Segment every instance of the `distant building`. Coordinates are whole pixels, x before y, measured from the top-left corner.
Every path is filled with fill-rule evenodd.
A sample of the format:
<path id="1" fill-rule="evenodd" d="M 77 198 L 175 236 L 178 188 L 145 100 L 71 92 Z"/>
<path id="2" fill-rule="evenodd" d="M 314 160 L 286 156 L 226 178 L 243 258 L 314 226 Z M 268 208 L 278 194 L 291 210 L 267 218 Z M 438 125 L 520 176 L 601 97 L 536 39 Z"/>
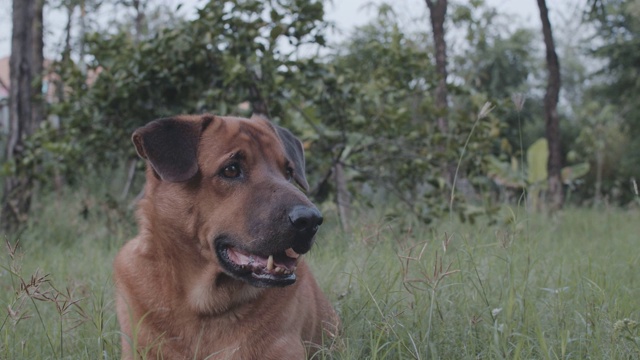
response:
<path id="1" fill-rule="evenodd" d="M 10 80 L 9 63 L 9 56 L 4 58 L 0 58 L 0 134 L 8 132 L 9 110 L 9 84 Z"/>

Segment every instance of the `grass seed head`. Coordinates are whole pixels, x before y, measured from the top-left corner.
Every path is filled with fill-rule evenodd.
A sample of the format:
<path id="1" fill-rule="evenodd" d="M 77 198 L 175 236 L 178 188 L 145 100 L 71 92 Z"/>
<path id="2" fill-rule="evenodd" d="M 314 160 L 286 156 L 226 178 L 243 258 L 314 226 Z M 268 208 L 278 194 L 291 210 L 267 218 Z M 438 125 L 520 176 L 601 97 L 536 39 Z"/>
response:
<path id="1" fill-rule="evenodd" d="M 512 94 L 511 99 L 517 111 L 520 112 L 523 108 L 526 98 L 524 94 L 520 93 L 516 93 Z"/>
<path id="2" fill-rule="evenodd" d="M 635 330 L 638 326 L 638 322 L 635 321 L 627 318 L 626 318 L 625 319 L 616 321 L 614 324 L 614 331 L 617 332 L 622 332 L 626 330 L 631 331 Z"/>
<path id="3" fill-rule="evenodd" d="M 478 114 L 478 119 L 481 119 L 486 117 L 494 108 L 490 102 L 486 102 L 483 106 Z"/>

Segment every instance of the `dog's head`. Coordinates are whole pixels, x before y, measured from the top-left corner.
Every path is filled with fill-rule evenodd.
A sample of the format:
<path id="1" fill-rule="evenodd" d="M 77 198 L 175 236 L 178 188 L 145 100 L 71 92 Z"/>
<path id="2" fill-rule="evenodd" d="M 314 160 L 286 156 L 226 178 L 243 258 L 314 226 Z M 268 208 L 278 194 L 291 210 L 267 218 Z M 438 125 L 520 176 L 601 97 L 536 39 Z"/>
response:
<path id="1" fill-rule="evenodd" d="M 315 234 L 323 219 L 318 210 L 294 183 L 306 190 L 308 185 L 304 172 L 305 166 L 302 143 L 288 131 L 258 116 L 249 119 L 203 115 L 159 119 L 135 131 L 132 138 L 138 153 L 148 164 L 145 200 L 149 205 L 143 211 L 143 217 L 152 218 L 154 231 L 164 231 L 163 238 L 180 243 L 173 245 L 177 252 L 184 251 L 198 253 L 200 260 L 215 263 L 225 274 L 258 287 L 287 286 L 296 281 L 295 269 L 300 255 L 309 251 L 313 243 Z"/>

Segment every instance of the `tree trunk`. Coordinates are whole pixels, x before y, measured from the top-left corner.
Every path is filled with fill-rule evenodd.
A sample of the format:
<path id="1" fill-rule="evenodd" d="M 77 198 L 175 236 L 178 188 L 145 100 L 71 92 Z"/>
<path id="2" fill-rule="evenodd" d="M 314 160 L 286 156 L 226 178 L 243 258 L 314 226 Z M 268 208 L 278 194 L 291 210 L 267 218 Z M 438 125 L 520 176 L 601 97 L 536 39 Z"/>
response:
<path id="1" fill-rule="evenodd" d="M 132 4 L 136 13 L 134 21 L 135 25 L 135 38 L 136 42 L 140 42 L 145 34 L 146 36 L 147 30 L 145 24 L 145 15 L 144 11 L 146 6 L 146 1 L 133 0 Z"/>
<path id="2" fill-rule="evenodd" d="M 65 4 L 67 12 L 67 22 L 65 28 L 65 40 L 64 47 L 62 55 L 62 62 L 68 62 L 71 58 L 71 36 L 73 19 L 73 15 L 75 8 L 75 4 L 72 2 Z"/>
<path id="3" fill-rule="evenodd" d="M 12 50 L 10 60 L 10 103 L 9 134 L 6 146 L 6 161 L 15 165 L 15 171 L 5 179 L 0 222 L 3 231 L 8 233 L 15 232 L 26 219 L 30 204 L 33 181 L 32 173 L 23 164 L 23 159 L 25 155 L 25 139 L 34 133 L 43 117 L 42 86 L 43 62 L 43 29 L 42 25 L 44 0 L 14 0 L 12 19 L 13 26 L 12 41 Z"/>
<path id="4" fill-rule="evenodd" d="M 559 98 L 560 85 L 560 68 L 558 59 L 552 34 L 551 26 L 548 15 L 548 11 L 545 0 L 537 0 L 541 18 L 544 40 L 546 48 L 546 59 L 548 71 L 548 82 L 544 100 L 545 110 L 546 135 L 549 147 L 548 176 L 548 195 L 550 203 L 550 209 L 553 211 L 561 209 L 564 201 L 561 177 L 561 151 L 559 121 L 557 110 L 557 106 Z"/>
<path id="5" fill-rule="evenodd" d="M 347 233 L 351 233 L 351 214 L 350 195 L 347 186 L 347 181 L 344 172 L 343 164 L 339 161 L 334 166 L 334 172 L 336 187 L 336 204 L 338 209 L 339 217 L 343 231 Z"/>
<path id="6" fill-rule="evenodd" d="M 430 17 L 432 28 L 435 47 L 436 71 L 438 75 L 438 82 L 435 94 L 435 103 L 438 114 L 437 124 L 440 131 L 444 134 L 448 133 L 449 129 L 446 115 L 448 107 L 447 72 L 447 58 L 444 25 L 447 8 L 447 0 L 425 0 L 430 12 Z"/>
<path id="7" fill-rule="evenodd" d="M 437 118 L 437 127 L 441 134 L 446 138 L 450 137 L 449 130 L 449 125 L 447 116 L 448 112 L 448 97 L 447 80 L 448 76 L 447 65 L 447 51 L 444 25 L 446 18 L 448 4 L 448 0 L 425 0 L 429 10 L 435 48 L 436 71 L 438 79 L 437 86 L 435 90 L 435 102 Z M 456 170 L 456 165 L 454 161 L 447 161 L 444 165 L 444 177 L 453 190 L 450 194 L 454 195 L 456 186 L 456 182 L 468 183 L 466 179 L 466 174 L 462 171 L 458 172 L 458 179 L 455 178 Z M 444 153 L 447 151 L 446 145 L 440 145 L 439 150 Z M 453 202 L 453 197 L 449 201 Z"/>
<path id="8" fill-rule="evenodd" d="M 599 145 L 596 150 L 596 171 L 595 188 L 594 201 L 594 205 L 599 206 L 602 201 L 602 180 L 604 160 L 604 150 Z"/>
<path id="9" fill-rule="evenodd" d="M 123 191 L 121 196 L 122 200 L 125 200 L 128 195 L 132 185 L 135 178 L 137 163 L 138 159 L 137 158 L 133 158 L 129 160 L 127 175 L 127 177 Z"/>
<path id="10" fill-rule="evenodd" d="M 80 12 L 79 37 L 78 35 L 79 43 L 78 66 L 83 75 L 87 76 L 87 68 L 86 64 L 84 60 L 85 56 L 85 37 L 88 31 L 87 28 L 87 17 L 86 0 L 80 0 Z"/>
<path id="11" fill-rule="evenodd" d="M 247 64 L 247 69 L 248 73 L 252 80 L 252 82 L 249 86 L 249 99 L 252 109 L 252 113 L 258 115 L 262 115 L 271 119 L 267 101 L 261 92 L 258 86 L 261 80 L 256 73 L 252 70 L 250 70 Z"/>

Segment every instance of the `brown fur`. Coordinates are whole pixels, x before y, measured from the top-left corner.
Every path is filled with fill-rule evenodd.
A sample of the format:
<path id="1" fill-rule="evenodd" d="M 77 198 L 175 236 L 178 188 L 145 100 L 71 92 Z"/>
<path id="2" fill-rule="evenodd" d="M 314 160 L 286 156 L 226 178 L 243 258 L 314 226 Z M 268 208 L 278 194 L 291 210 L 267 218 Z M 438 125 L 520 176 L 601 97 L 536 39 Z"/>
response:
<path id="1" fill-rule="evenodd" d="M 140 155 L 148 160 L 145 193 L 138 210 L 139 234 L 121 249 L 114 262 L 114 275 L 117 292 L 117 313 L 122 333 L 123 358 L 204 359 L 309 359 L 322 343 L 335 335 L 339 320 L 327 299 L 323 295 L 305 262 L 300 261 L 295 272 L 297 279 L 292 285 L 281 287 L 255 287 L 228 274 L 222 267 L 214 248 L 214 239 L 223 234 L 229 235 L 244 246 L 276 251 L 290 245 L 277 243 L 284 237 L 275 208 L 299 204 L 313 206 L 303 193 L 287 179 L 284 168 L 287 161 L 295 166 L 293 179 L 305 188 L 304 159 L 291 159 L 292 144 L 299 147 L 299 142 L 287 144 L 279 128 L 262 118 L 245 119 L 205 115 L 178 117 L 170 120 L 189 129 L 177 134 L 195 141 L 195 153 L 187 150 L 180 154 L 162 153 L 168 149 L 160 149 L 158 155 L 149 152 L 151 141 L 164 142 L 162 137 L 143 137 L 140 130 L 134 134 L 134 141 Z M 229 157 L 239 152 L 243 154 L 248 177 L 237 183 L 220 178 L 220 168 Z M 167 169 L 156 163 L 173 156 L 182 156 L 178 169 Z M 196 156 L 194 167 L 182 166 L 192 156 Z"/>

